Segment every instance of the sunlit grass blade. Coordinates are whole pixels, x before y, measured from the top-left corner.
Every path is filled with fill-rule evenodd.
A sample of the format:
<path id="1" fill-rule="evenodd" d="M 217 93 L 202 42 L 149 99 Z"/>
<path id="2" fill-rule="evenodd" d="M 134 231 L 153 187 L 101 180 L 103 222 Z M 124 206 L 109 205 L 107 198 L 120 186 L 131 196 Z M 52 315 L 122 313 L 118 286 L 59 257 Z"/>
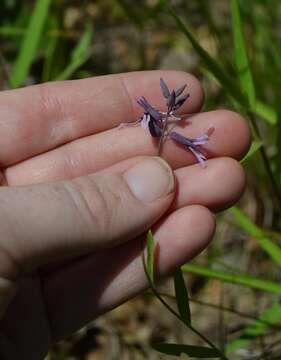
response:
<path id="1" fill-rule="evenodd" d="M 182 354 L 185 354 L 192 358 L 194 357 L 199 358 L 219 358 L 221 357 L 221 353 L 220 353 L 214 349 L 206 347 L 200 346 L 196 346 L 180 344 L 166 343 L 161 343 L 157 344 L 153 344 L 152 347 L 156 350 L 160 352 L 168 355 L 179 356 Z"/>
<path id="2" fill-rule="evenodd" d="M 227 354 L 232 353 L 238 349 L 245 348 L 251 341 L 260 336 L 264 335 L 269 328 L 269 324 L 274 324 L 278 323 L 281 319 L 281 303 L 275 303 L 267 309 L 259 318 L 262 321 L 254 321 L 245 328 L 242 333 L 239 337 L 235 339 L 226 346 L 226 350 Z"/>
<path id="3" fill-rule="evenodd" d="M 174 18 L 179 28 L 185 35 L 190 42 L 194 49 L 200 57 L 203 62 L 205 66 L 225 88 L 235 99 L 237 101 L 242 105 L 247 107 L 247 101 L 245 97 L 240 90 L 236 82 L 226 73 L 221 65 L 203 49 L 193 36 L 186 26 L 175 12 L 170 6 L 169 11 Z"/>
<path id="4" fill-rule="evenodd" d="M 45 37 L 46 45 L 45 59 L 44 60 L 42 76 L 42 81 L 45 82 L 49 80 L 51 80 L 52 67 L 54 60 L 55 53 L 60 39 L 56 36 L 52 36 L 54 37 Z M 54 17 L 50 19 L 50 28 L 53 29 L 57 29 L 59 26 L 58 20 Z"/>
<path id="5" fill-rule="evenodd" d="M 264 291 L 269 292 L 281 294 L 281 284 L 251 276 L 247 275 L 236 274 L 224 271 L 216 270 L 205 267 L 198 265 L 189 263 L 182 266 L 182 271 L 195 274 L 209 278 L 220 280 L 226 282 L 233 283 L 238 285 L 242 285 L 247 287 Z"/>
<path id="6" fill-rule="evenodd" d="M 146 267 L 148 275 L 153 286 L 154 284 L 154 240 L 153 235 L 151 230 L 149 230 L 147 235 L 146 246 L 147 252 L 146 263 Z"/>
<path id="7" fill-rule="evenodd" d="M 240 162 L 243 163 L 251 158 L 252 156 L 258 152 L 258 151 L 263 145 L 262 141 L 253 141 L 250 148 L 248 152 L 245 156 Z"/>
<path id="8" fill-rule="evenodd" d="M 277 121 L 277 113 L 270 107 L 262 102 L 258 100 L 251 104 L 248 99 L 240 89 L 240 86 L 238 86 L 236 80 L 232 78 L 216 60 L 204 49 L 200 45 L 193 36 L 187 27 L 173 9 L 172 7 L 168 6 L 167 7 L 168 10 L 175 19 L 179 29 L 183 32 L 201 59 L 205 67 L 227 91 L 229 95 L 233 97 L 240 105 L 246 109 L 249 109 L 261 117 L 273 126 Z M 253 97 L 254 92 L 251 92 L 251 93 Z M 243 83 L 245 81 L 243 78 Z"/>
<path id="9" fill-rule="evenodd" d="M 66 80 L 70 78 L 76 70 L 80 68 L 89 58 L 91 54 L 89 50 L 90 45 L 91 45 L 93 30 L 93 26 L 89 23 L 85 31 L 80 40 L 72 52 L 70 56 L 70 60 L 68 65 L 66 67 L 60 74 L 56 76 L 55 80 Z"/>
<path id="10" fill-rule="evenodd" d="M 237 70 L 240 84 L 242 91 L 247 97 L 251 108 L 254 108 L 255 102 L 255 89 L 252 75 L 246 49 L 245 41 L 242 28 L 241 17 L 238 2 L 237 0 L 231 0 L 232 27 L 233 38 L 234 44 L 234 56 Z"/>
<path id="11" fill-rule="evenodd" d="M 31 16 L 27 31 L 24 37 L 16 60 L 12 70 L 11 77 L 11 86 L 15 88 L 23 84 L 27 77 L 29 73 L 30 68 L 33 62 L 36 57 L 38 46 L 42 37 L 44 27 L 47 17 L 50 5 L 52 0 L 38 0 L 35 5 L 34 9 Z"/>
<path id="12" fill-rule="evenodd" d="M 186 287 L 181 269 L 182 268 L 177 268 L 174 274 L 174 283 L 176 300 L 179 313 L 183 321 L 188 324 L 191 324 L 191 314 L 190 310 L 188 292 Z"/>
<path id="13" fill-rule="evenodd" d="M 278 119 L 278 115 L 276 111 L 271 107 L 263 102 L 256 99 L 253 111 L 254 112 L 262 118 L 272 125 L 274 125 L 277 123 Z"/>
<path id="14" fill-rule="evenodd" d="M 239 227 L 245 231 L 249 235 L 255 238 L 260 246 L 271 258 L 278 266 L 281 266 L 281 248 L 274 242 L 268 236 L 262 229 L 252 222 L 252 220 L 243 212 L 237 207 L 233 207 L 228 210 L 234 217 Z"/>
<path id="15" fill-rule="evenodd" d="M 278 121 L 278 116 L 277 111 L 275 111 L 272 107 L 267 104 L 256 98 L 254 108 L 251 109 L 252 113 L 253 112 L 264 120 L 269 124 L 271 125 L 275 125 Z M 201 66 L 201 70 L 204 75 L 212 81 L 216 82 L 217 84 L 221 84 L 218 80 L 205 66 Z M 233 101 L 233 96 L 232 99 Z"/>

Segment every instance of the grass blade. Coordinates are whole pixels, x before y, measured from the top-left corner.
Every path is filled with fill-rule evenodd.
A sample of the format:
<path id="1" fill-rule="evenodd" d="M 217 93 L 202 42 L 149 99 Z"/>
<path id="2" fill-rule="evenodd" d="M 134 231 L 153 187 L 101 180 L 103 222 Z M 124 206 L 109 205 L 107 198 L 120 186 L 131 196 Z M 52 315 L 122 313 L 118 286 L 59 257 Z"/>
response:
<path id="1" fill-rule="evenodd" d="M 153 286 L 154 284 L 154 240 L 153 235 L 151 230 L 149 230 L 147 236 L 147 240 L 146 245 L 147 251 L 146 266 L 148 275 Z"/>
<path id="2" fill-rule="evenodd" d="M 235 99 L 237 101 L 242 105 L 248 107 L 247 101 L 245 97 L 240 90 L 236 82 L 227 74 L 219 63 L 209 55 L 207 51 L 204 50 L 201 46 L 196 40 L 186 26 L 172 8 L 169 8 L 171 14 L 174 18 L 179 28 L 185 35 L 190 42 L 194 49 L 200 57 L 203 62 L 205 66 L 215 77 L 221 84 Z"/>
<path id="3" fill-rule="evenodd" d="M 267 280 L 263 280 L 249 275 L 244 275 L 231 273 L 224 271 L 216 270 L 208 268 L 194 264 L 189 263 L 182 266 L 182 271 L 191 273 L 206 277 L 240 285 L 255 289 L 261 290 L 263 291 L 281 294 L 281 284 L 273 282 Z"/>
<path id="4" fill-rule="evenodd" d="M 251 71 L 248 59 L 241 21 L 241 17 L 238 2 L 237 0 L 231 0 L 232 27 L 233 38 L 234 44 L 234 56 L 239 77 L 240 87 L 242 91 L 247 97 L 251 108 L 254 108 L 255 102 L 255 89 Z"/>
<path id="5" fill-rule="evenodd" d="M 162 353 L 170 355 L 179 356 L 182 354 L 186 354 L 190 357 L 203 358 L 218 358 L 222 355 L 219 352 L 212 348 L 205 347 L 201 346 L 196 346 L 180 344 L 166 343 L 161 343 L 157 344 L 153 344 L 152 347 L 156 350 Z"/>
<path id="6" fill-rule="evenodd" d="M 55 57 L 56 49 L 58 47 L 59 41 L 59 37 L 55 36 L 51 37 L 45 37 L 46 45 L 45 59 L 44 61 L 42 75 L 42 81 L 45 82 L 51 80 L 51 73 Z M 50 19 L 50 29 L 57 29 L 59 26 L 58 20 L 55 17 Z"/>
<path id="7" fill-rule="evenodd" d="M 66 68 L 58 75 L 56 76 L 55 80 L 66 80 L 70 78 L 76 70 L 80 67 L 87 61 L 91 54 L 89 50 L 90 45 L 92 40 L 93 28 L 91 24 L 89 24 L 86 28 L 86 29 L 80 40 L 72 52 L 70 57 L 70 61 Z"/>
<path id="8" fill-rule="evenodd" d="M 245 156 L 240 162 L 243 163 L 248 160 L 263 146 L 263 142 L 261 141 L 253 141 L 250 148 L 248 152 Z"/>
<path id="9" fill-rule="evenodd" d="M 191 314 L 190 310 L 188 292 L 186 287 L 181 269 L 182 268 L 178 268 L 175 272 L 174 277 L 174 283 L 176 300 L 179 313 L 183 321 L 187 324 L 191 324 Z"/>
<path id="10" fill-rule="evenodd" d="M 238 349 L 244 348 L 253 340 L 257 337 L 264 335 L 269 328 L 269 324 L 275 324 L 281 320 L 281 303 L 275 303 L 267 309 L 259 318 L 260 321 L 255 321 L 250 324 L 245 328 L 240 336 L 231 342 L 227 345 L 226 350 L 227 354 L 232 353 Z"/>
<path id="11" fill-rule="evenodd" d="M 248 99 L 240 89 L 240 86 L 238 86 L 236 80 L 229 76 L 223 68 L 214 58 L 210 56 L 206 50 L 202 48 L 185 25 L 180 18 L 171 7 L 167 7 L 174 18 L 177 24 L 179 29 L 183 32 L 201 59 L 207 71 L 212 74 L 215 78 L 234 99 L 243 107 L 250 110 L 261 117 L 269 123 L 269 124 L 274 125 L 277 121 L 277 115 L 276 111 L 266 104 L 258 100 L 251 104 Z M 251 96 L 253 97 L 254 92 L 246 87 L 247 91 L 250 92 Z M 243 75 L 243 90 L 245 80 L 245 75 Z"/>
<path id="12" fill-rule="evenodd" d="M 36 56 L 36 52 L 42 36 L 44 27 L 47 17 L 51 1 L 52 0 L 38 0 L 36 4 L 32 13 L 28 28 L 21 45 L 20 50 L 14 65 L 11 76 L 11 86 L 15 88 L 23 84 L 27 77 L 29 73 L 30 68 Z"/>
<path id="13" fill-rule="evenodd" d="M 235 218 L 239 227 L 243 229 L 247 234 L 255 238 L 258 243 L 262 249 L 266 252 L 277 265 L 281 267 L 281 248 L 269 238 L 267 234 L 259 227 L 255 224 L 252 221 L 246 214 L 236 207 L 232 207 L 232 208 L 228 210 Z"/>
<path id="14" fill-rule="evenodd" d="M 276 124 L 278 120 L 278 116 L 276 111 L 271 107 L 263 102 L 256 99 L 255 106 L 254 110 L 253 108 L 253 112 L 254 112 L 265 120 L 272 125 L 274 125 Z"/>

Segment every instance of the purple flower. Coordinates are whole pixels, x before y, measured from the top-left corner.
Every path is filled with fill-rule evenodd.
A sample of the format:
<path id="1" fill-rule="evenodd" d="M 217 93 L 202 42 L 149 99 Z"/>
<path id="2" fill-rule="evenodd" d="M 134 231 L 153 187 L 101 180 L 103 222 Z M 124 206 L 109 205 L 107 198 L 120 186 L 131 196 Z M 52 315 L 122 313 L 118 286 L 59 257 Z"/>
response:
<path id="1" fill-rule="evenodd" d="M 201 136 L 193 139 L 191 138 L 186 137 L 179 133 L 175 132 L 173 132 L 169 133 L 169 138 L 175 141 L 180 144 L 184 145 L 189 150 L 193 153 L 197 160 L 203 167 L 205 166 L 206 156 L 203 152 L 200 146 L 206 144 L 208 141 L 210 136 L 214 131 L 215 130 L 213 126 L 212 126 Z"/>
<path id="2" fill-rule="evenodd" d="M 139 121 L 141 125 L 144 129 L 149 129 L 151 136 L 156 137 L 161 137 L 163 130 L 163 114 L 161 113 L 151 105 L 149 103 L 146 99 L 145 97 L 140 97 L 142 98 L 137 99 L 137 103 L 144 109 L 144 114 L 142 118 Z"/>
<path id="3" fill-rule="evenodd" d="M 163 96 L 166 98 L 166 104 L 168 108 L 168 112 L 172 114 L 182 106 L 189 96 L 189 94 L 187 94 L 181 97 L 178 97 L 182 94 L 186 87 L 186 84 L 175 90 L 170 91 L 168 87 L 162 78 L 160 78 L 160 85 Z"/>
<path id="4" fill-rule="evenodd" d="M 163 115 L 151 105 L 149 103 L 143 95 L 142 97 L 141 97 L 137 99 L 137 103 L 144 109 L 145 113 L 150 115 L 153 120 L 159 123 L 162 123 L 162 117 Z"/>
<path id="5" fill-rule="evenodd" d="M 190 95 L 188 94 L 182 95 L 186 88 L 186 84 L 175 90 L 170 90 L 164 80 L 160 77 L 160 85 L 163 96 L 166 100 L 167 109 L 165 113 L 158 110 L 148 102 L 146 98 L 143 96 L 137 99 L 138 105 L 142 107 L 144 111 L 143 116 L 135 122 L 131 123 L 123 123 L 118 126 L 121 128 L 127 126 L 140 124 L 142 128 L 149 130 L 151 136 L 159 139 L 158 155 L 161 155 L 162 146 L 165 139 L 169 138 L 185 146 L 188 150 L 192 152 L 200 164 L 204 166 L 205 164 L 206 157 L 201 146 L 205 144 L 214 130 L 214 127 L 210 127 L 203 135 L 194 139 L 188 138 L 174 131 L 168 130 L 172 120 L 180 120 L 187 117 L 182 115 L 178 115 L 176 112 L 186 101 Z"/>

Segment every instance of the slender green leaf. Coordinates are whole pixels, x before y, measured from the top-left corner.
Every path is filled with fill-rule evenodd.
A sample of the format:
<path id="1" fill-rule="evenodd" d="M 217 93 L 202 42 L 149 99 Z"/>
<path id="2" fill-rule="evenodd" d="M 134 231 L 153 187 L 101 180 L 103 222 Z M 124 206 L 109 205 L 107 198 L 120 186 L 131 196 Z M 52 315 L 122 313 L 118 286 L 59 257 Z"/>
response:
<path id="1" fill-rule="evenodd" d="M 254 107 L 250 110 L 271 125 L 275 125 L 278 121 L 278 115 L 277 113 L 272 107 L 258 99 L 256 99 L 255 102 Z M 205 66 L 201 66 L 200 68 L 202 73 L 212 81 L 217 82 L 215 83 L 220 84 L 218 79 L 211 73 L 209 69 L 208 70 Z M 232 96 L 232 100 L 234 99 Z"/>
<path id="2" fill-rule="evenodd" d="M 185 325 L 195 334 L 211 346 L 210 350 L 214 350 L 212 354 L 217 354 L 215 355 L 221 358 L 221 359 L 228 360 L 225 355 L 202 334 L 197 330 L 189 323 L 183 320 L 183 319 L 164 299 L 159 293 L 153 284 L 149 275 L 146 262 L 145 261 L 144 252 L 142 252 L 142 261 L 145 272 L 146 277 L 150 286 L 152 292 L 167 310 L 172 314 Z M 188 350 L 192 355 L 192 350 L 196 348 L 197 352 L 196 353 L 197 357 L 200 357 L 200 350 L 203 358 L 206 356 L 206 353 L 202 347 L 196 347 L 187 345 L 183 345 L 186 354 Z M 161 351 L 159 347 L 169 345 L 169 344 L 158 344 L 156 346 L 158 351 Z M 182 346 L 175 344 L 170 345 L 175 349 L 173 350 L 178 352 L 178 346 Z M 152 243 L 153 243 L 153 238 L 150 230 L 149 232 Z M 148 253 L 152 253 L 153 257 L 153 252 L 148 250 Z M 179 354 L 181 353 L 183 348 L 182 347 Z M 167 346 L 165 351 L 168 351 Z M 209 348 L 206 348 L 207 352 Z M 212 355 L 209 352 L 208 355 Z"/>
<path id="3" fill-rule="evenodd" d="M 147 247 L 147 257 L 146 262 L 147 272 L 153 286 L 154 284 L 154 240 L 153 235 L 151 230 L 149 230 L 147 236 L 146 249 Z"/>
<path id="4" fill-rule="evenodd" d="M 276 111 L 273 108 L 259 100 L 256 99 L 256 101 L 253 109 L 251 110 L 255 113 L 268 122 L 272 125 L 274 125 L 276 124 L 278 120 L 278 116 Z"/>
<path id="5" fill-rule="evenodd" d="M 281 284 L 266 280 L 264 280 L 248 275 L 244 275 L 231 273 L 224 271 L 216 270 L 208 268 L 194 264 L 189 263 L 182 266 L 182 271 L 191 273 L 206 277 L 215 279 L 227 282 L 245 286 L 251 288 L 269 292 L 281 294 Z"/>
<path id="6" fill-rule="evenodd" d="M 152 347 L 156 350 L 162 353 L 170 355 L 179 356 L 182 354 L 186 354 L 190 357 L 203 358 L 217 358 L 221 356 L 221 352 L 220 354 L 216 349 L 200 346 L 196 346 L 180 344 L 166 343 L 160 343 L 158 344 L 153 344 Z"/>
<path id="7" fill-rule="evenodd" d="M 238 86 L 236 80 L 227 74 L 222 65 L 217 62 L 214 58 L 210 56 L 206 50 L 201 47 L 187 27 L 173 9 L 171 6 L 167 6 L 171 14 L 175 19 L 179 29 L 182 31 L 190 42 L 194 49 L 201 59 L 205 67 L 217 80 L 224 88 L 239 104 L 245 108 L 250 110 L 260 116 L 269 123 L 273 126 L 277 121 L 277 115 L 276 111 L 266 104 L 261 101 L 257 100 L 254 102 L 252 104 L 240 89 L 240 86 Z M 243 75 L 243 85 L 246 80 L 245 79 L 246 75 Z M 251 92 L 251 93 L 253 97 L 254 92 Z"/>
<path id="8" fill-rule="evenodd" d="M 244 348 L 253 340 L 257 337 L 264 335 L 269 328 L 270 324 L 274 325 L 281 320 L 281 303 L 275 303 L 267 309 L 263 313 L 259 318 L 260 321 L 254 321 L 245 328 L 242 333 L 239 337 L 235 339 L 226 346 L 226 350 L 227 354 L 233 353 L 235 351 L 239 349 Z"/>
<path id="9" fill-rule="evenodd" d="M 177 304 L 178 309 L 181 317 L 183 321 L 187 324 L 191 324 L 191 314 L 190 310 L 188 292 L 186 287 L 181 269 L 182 268 L 177 268 L 174 274 L 174 281 L 175 293 Z"/>
<path id="10" fill-rule="evenodd" d="M 11 79 L 11 87 L 17 87 L 23 84 L 27 77 L 29 73 L 30 68 L 33 62 L 36 57 L 36 53 L 42 36 L 44 27 L 47 17 L 51 1 L 52 0 L 38 0 L 35 6 L 31 16 L 27 31 L 22 42 L 19 53 L 15 62 L 14 66 L 12 70 Z"/>
<path id="11" fill-rule="evenodd" d="M 71 78 L 71 77 L 75 71 L 85 63 L 89 58 L 91 54 L 89 50 L 90 45 L 92 40 L 93 28 L 91 24 L 88 24 L 85 31 L 80 40 L 72 52 L 70 57 L 70 61 L 66 68 L 58 75 L 56 76 L 56 80 L 65 80 Z"/>
<path id="12" fill-rule="evenodd" d="M 246 214 L 236 207 L 232 207 L 232 208 L 228 210 L 235 218 L 239 227 L 243 229 L 246 233 L 255 238 L 260 246 L 271 258 L 278 266 L 281 266 L 281 248 L 274 242 L 268 236 L 262 229 L 252 222 L 252 221 Z"/>
<path id="13" fill-rule="evenodd" d="M 185 35 L 190 42 L 194 49 L 200 57 L 206 67 L 225 88 L 229 93 L 231 95 L 241 104 L 246 107 L 248 106 L 247 101 L 245 97 L 240 90 L 235 80 L 230 77 L 224 70 L 222 66 L 204 50 L 201 46 L 196 40 L 186 26 L 172 8 L 169 7 L 170 12 L 176 21 L 178 27 Z"/>
<path id="14" fill-rule="evenodd" d="M 240 162 L 243 163 L 247 160 L 249 160 L 263 145 L 264 144 L 260 141 L 253 141 L 250 148 L 248 152 L 245 156 Z"/>
<path id="15" fill-rule="evenodd" d="M 231 0 L 232 25 L 232 29 L 234 44 L 234 55 L 239 78 L 240 86 L 243 92 L 248 98 L 249 103 L 252 109 L 255 103 L 255 91 L 254 84 L 250 67 L 248 59 L 244 37 L 242 28 L 240 12 L 238 2 L 237 0 Z"/>
<path id="16" fill-rule="evenodd" d="M 42 77 L 42 81 L 45 82 L 51 80 L 51 73 L 52 67 L 54 60 L 56 49 L 58 45 L 60 38 L 58 37 L 47 37 L 45 41 L 46 41 L 46 50 L 44 63 L 43 68 Z M 52 29 L 56 29 L 59 27 L 59 23 L 57 19 L 58 18 L 52 17 L 49 22 L 50 24 L 50 28 Z"/>

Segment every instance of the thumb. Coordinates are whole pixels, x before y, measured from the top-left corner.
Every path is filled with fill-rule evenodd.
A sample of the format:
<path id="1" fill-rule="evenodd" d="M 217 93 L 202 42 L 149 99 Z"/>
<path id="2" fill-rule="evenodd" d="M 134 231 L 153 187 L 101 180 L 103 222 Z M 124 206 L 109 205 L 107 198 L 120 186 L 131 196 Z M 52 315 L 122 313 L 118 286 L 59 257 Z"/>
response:
<path id="1" fill-rule="evenodd" d="M 136 159 L 127 169 L 121 171 L 109 169 L 87 176 L 68 181 L 17 187 L 4 187 L 0 189 L 0 258 L 6 260 L 0 262 L 0 275 L 7 278 L 14 277 L 17 271 L 16 266 L 24 270 L 32 270 L 40 266 L 56 261 L 76 256 L 124 242 L 141 234 L 160 218 L 172 202 L 174 195 L 174 179 L 172 171 L 167 163 L 159 157 Z"/>

